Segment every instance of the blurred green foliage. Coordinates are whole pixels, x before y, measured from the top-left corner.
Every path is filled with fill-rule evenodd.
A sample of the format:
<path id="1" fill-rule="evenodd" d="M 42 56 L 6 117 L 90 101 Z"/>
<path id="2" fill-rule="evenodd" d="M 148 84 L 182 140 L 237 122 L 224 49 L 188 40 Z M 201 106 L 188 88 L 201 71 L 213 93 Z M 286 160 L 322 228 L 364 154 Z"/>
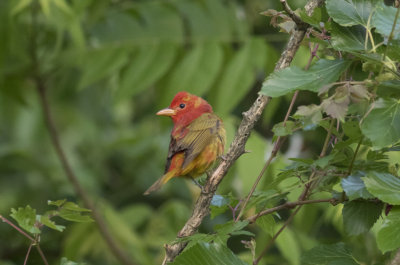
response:
<path id="1" fill-rule="evenodd" d="M 172 241 L 191 213 L 193 204 L 200 190 L 189 181 L 181 179 L 172 180 L 160 191 L 148 197 L 141 195 L 163 172 L 172 124 L 170 120 L 154 116 L 156 111 L 167 106 L 176 92 L 184 90 L 205 97 L 223 120 L 227 130 L 228 144 L 232 141 L 243 111 L 247 110 L 257 95 L 266 76 L 271 73 L 288 37 L 269 25 L 270 18 L 258 14 L 265 9 L 281 9 L 279 1 L 271 0 L 226 1 L 217 0 L 1 0 L 0 5 L 0 155 L 0 214 L 8 217 L 12 208 L 30 206 L 40 212 L 47 210 L 47 200 L 69 199 L 81 205 L 58 160 L 51 144 L 33 79 L 35 72 L 44 77 L 53 114 L 63 148 L 81 184 L 96 202 L 96 206 L 104 216 L 118 242 L 138 265 L 160 264 L 164 255 L 163 244 Z M 372 232 L 349 238 L 342 222 L 342 206 L 318 205 L 304 206 L 295 219 L 293 225 L 282 234 L 268 255 L 262 260 L 263 264 L 299 264 L 302 253 L 322 243 L 336 243 L 342 241 L 352 246 L 354 256 L 367 264 L 382 264 L 390 255 L 381 255 Z M 291 96 L 286 95 L 272 100 L 246 145 L 250 153 L 241 157 L 230 170 L 217 191 L 232 204 L 247 195 L 271 150 L 271 128 L 283 120 Z M 68 260 L 90 264 L 118 264 L 93 223 L 69 223 L 61 220 L 59 224 L 67 227 L 62 233 L 44 228 L 41 235 L 41 246 L 51 264 L 70 264 Z M 311 166 L 303 161 L 290 161 L 281 153 L 266 173 L 259 188 L 269 188 L 255 195 L 253 205 L 273 207 L 284 199 L 296 200 L 299 194 L 299 179 L 293 172 L 305 174 Z M 249 227 L 250 233 L 240 233 L 228 240 L 228 247 L 244 261 L 250 263 L 253 255 L 241 242 L 255 234 L 254 244 L 264 247 L 290 211 L 284 210 L 273 216 L 265 216 Z M 0 265 L 22 264 L 30 242 L 7 224 L 0 223 Z M 315 130 L 305 130 L 301 135 L 301 142 L 289 141 L 282 149 L 289 157 L 316 158 L 326 133 L 321 127 Z M 212 232 L 215 225 L 228 223 L 233 217 L 229 210 L 204 221 L 199 232 L 206 234 Z M 312 166 L 324 170 L 330 162 L 339 164 L 349 157 L 338 157 L 344 149 L 339 149 L 325 161 L 317 161 Z M 321 103 L 317 95 L 307 91 L 301 93 L 295 106 Z M 305 42 L 296 55 L 293 65 L 304 68 L 310 55 Z M 334 24 L 332 45 L 338 49 L 352 45 L 339 38 L 345 29 Z M 342 243 L 333 246 L 342 251 L 345 259 L 354 260 Z M 327 250 L 323 246 L 307 253 L 306 257 L 312 257 Z M 40 256 L 33 252 L 28 263 L 41 264 Z M 392 163 L 400 158 L 393 151 L 385 162 Z M 32 48 L 37 50 L 38 64 L 32 62 Z M 399 223 L 397 214 L 389 220 L 392 227 Z M 293 8 L 304 6 L 305 1 L 293 1 Z M 366 148 L 360 151 L 365 160 L 370 149 Z M 218 256 L 222 250 L 214 246 L 212 254 Z M 319 197 L 332 196 L 322 189 Z M 390 143 L 399 138 L 395 130 Z M 206 249 L 207 243 L 199 242 L 198 246 Z M 194 255 L 199 255 L 199 248 L 192 248 Z M 355 74 L 365 75 L 358 67 Z M 184 264 L 184 256 L 175 264 Z M 388 32 L 384 24 L 379 31 Z M 350 134 L 361 135 L 349 128 Z M 386 245 L 384 239 L 377 244 Z"/>

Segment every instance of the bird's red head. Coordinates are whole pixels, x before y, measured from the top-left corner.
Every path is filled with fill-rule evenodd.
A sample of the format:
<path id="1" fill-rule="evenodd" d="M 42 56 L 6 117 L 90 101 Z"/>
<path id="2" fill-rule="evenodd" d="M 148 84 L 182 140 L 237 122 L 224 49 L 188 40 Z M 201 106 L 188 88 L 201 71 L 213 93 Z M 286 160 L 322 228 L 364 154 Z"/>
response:
<path id="1" fill-rule="evenodd" d="M 204 113 L 212 113 L 213 111 L 211 106 L 202 98 L 187 92 L 180 92 L 176 94 L 168 108 L 160 110 L 157 114 L 158 115 L 166 116 L 170 116 L 175 124 L 178 123 L 183 126 L 187 125 L 195 119 L 202 115 Z"/>

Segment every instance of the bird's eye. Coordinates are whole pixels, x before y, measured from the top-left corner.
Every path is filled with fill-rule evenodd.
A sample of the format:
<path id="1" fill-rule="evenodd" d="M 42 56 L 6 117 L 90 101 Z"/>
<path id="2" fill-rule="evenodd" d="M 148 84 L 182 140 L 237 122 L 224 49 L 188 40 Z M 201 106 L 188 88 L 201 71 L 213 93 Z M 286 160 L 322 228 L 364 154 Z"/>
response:
<path id="1" fill-rule="evenodd" d="M 182 109 L 185 108 L 185 104 L 182 103 L 178 106 Z"/>

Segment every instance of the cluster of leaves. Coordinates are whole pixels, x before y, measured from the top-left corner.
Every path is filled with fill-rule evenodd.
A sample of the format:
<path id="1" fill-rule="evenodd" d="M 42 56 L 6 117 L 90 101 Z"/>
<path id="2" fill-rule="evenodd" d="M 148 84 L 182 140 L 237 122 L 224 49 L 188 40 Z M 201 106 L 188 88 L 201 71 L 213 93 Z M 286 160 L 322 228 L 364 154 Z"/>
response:
<path id="1" fill-rule="evenodd" d="M 81 214 L 84 213 L 90 212 L 90 210 L 80 207 L 76 204 L 72 202 L 68 202 L 64 199 L 65 200 L 52 201 L 48 201 L 48 205 L 59 207 L 55 210 L 47 211 L 45 214 L 41 215 L 36 214 L 36 210 L 31 208 L 28 204 L 25 208 L 20 207 L 17 210 L 12 207 L 10 216 L 15 219 L 21 228 L 32 234 L 40 234 L 43 226 L 62 232 L 65 228 L 65 226 L 56 224 L 52 219 L 57 216 L 65 220 L 73 222 L 89 222 L 93 221 L 89 215 Z"/>
<path id="2" fill-rule="evenodd" d="M 224 121 L 229 137 L 233 138 L 235 126 L 241 120 L 233 112 L 257 82 L 262 82 L 265 72 L 271 72 L 279 53 L 263 36 L 254 34 L 252 6 L 258 4 L 216 0 L 151 1 L 97 0 L 0 0 L 0 35 L 4 36 L 0 44 L 0 154 L 1 193 L 0 212 L 7 212 L 10 208 L 28 204 L 37 209 L 50 198 L 74 198 L 75 194 L 66 178 L 50 144 L 32 80 L 33 72 L 39 72 L 47 86 L 50 105 L 53 109 L 55 123 L 58 128 L 62 145 L 83 188 L 94 196 L 101 196 L 98 205 L 110 225 L 110 229 L 118 242 L 128 250 L 138 264 L 155 264 L 162 260 L 162 244 L 173 239 L 190 212 L 190 198 L 196 197 L 182 180 L 166 187 L 160 194 L 144 202 L 141 193 L 163 173 L 170 123 L 153 116 L 157 110 L 168 105 L 175 92 L 185 90 L 207 98 Z M 93 223 L 75 223 L 63 233 L 48 233 L 40 238 L 42 247 L 55 247 L 57 251 L 50 252 L 49 260 L 59 260 L 58 252 L 75 260 L 93 260 L 97 264 L 112 264 L 117 263 Z M 16 241 L 0 249 L 0 260 L 22 264 L 23 254 L 10 257 L 8 253 L 26 253 L 25 242 Z M 267 144 L 261 136 L 256 134 L 250 141 L 261 153 Z M 237 171 L 246 170 L 248 164 L 262 162 L 261 158 L 239 161 Z M 14 233 L 6 226 L 0 226 L 2 239 L 14 238 Z M 37 51 L 37 65 L 33 65 L 31 52 L 35 46 Z M 265 20 L 259 19 L 258 23 L 265 29 Z"/>
<path id="3" fill-rule="evenodd" d="M 260 93 L 273 98 L 283 96 L 298 90 L 305 90 L 317 93 L 322 103 L 300 106 L 290 121 L 276 124 L 273 129 L 275 136 L 287 136 L 298 130 L 308 131 L 322 128 L 331 132 L 333 137 L 330 141 L 333 147 L 329 155 L 318 159 L 294 159 L 269 187 L 273 189 L 275 184 L 292 177 L 296 179 L 293 186 L 287 186 L 277 194 L 287 191 L 308 181 L 313 181 L 313 196 L 318 196 L 323 192 L 330 192 L 332 196 L 344 202 L 342 213 L 344 233 L 350 236 L 356 236 L 368 232 L 382 215 L 383 208 L 385 214 L 375 228 L 377 246 L 383 253 L 400 248 L 400 207 L 400 181 L 397 162 L 389 163 L 388 156 L 398 151 L 398 146 L 400 139 L 400 96 L 399 92 L 400 80 L 399 65 L 400 37 L 398 33 L 400 28 L 399 9 L 386 5 L 381 1 L 370 0 L 366 1 L 327 0 L 324 6 L 316 9 L 310 18 L 302 11 L 297 12 L 301 19 L 311 25 L 310 37 L 307 41 L 319 47 L 318 60 L 307 71 L 294 66 L 271 74 L 264 82 Z M 349 248 L 342 243 L 319 246 L 303 254 L 302 261 L 306 264 L 361 264 L 353 256 Z M 238 202 L 229 196 L 213 201 L 212 216 L 235 206 Z M 270 10 L 263 14 L 274 16 L 273 22 L 287 32 L 291 32 L 288 17 L 279 12 Z M 275 218 L 265 216 L 256 221 L 258 225 L 268 233 L 274 233 Z M 256 206 L 256 212 L 272 206 L 264 200 L 260 200 L 259 194 L 254 194 L 247 209 Z M 223 262 L 218 264 L 243 264 L 239 259 L 233 263 Z M 334 127 L 329 127 L 329 120 L 337 120 Z M 307 178 L 314 172 L 317 179 L 311 180 Z M 263 193 L 275 193 L 271 189 Z M 199 250 L 205 246 L 199 243 Z M 215 253 L 214 260 L 220 254 Z"/>
<path id="4" fill-rule="evenodd" d="M 28 204 L 25 208 L 21 207 L 17 209 L 12 208 L 10 216 L 18 223 L 18 226 L 33 236 L 27 239 L 33 240 L 30 245 L 40 245 L 40 238 L 39 236 L 42 232 L 44 227 L 46 227 L 60 232 L 64 231 L 65 227 L 64 225 L 56 224 L 54 220 L 55 217 L 59 217 L 62 219 L 73 222 L 93 222 L 92 218 L 88 214 L 90 210 L 83 208 L 72 202 L 68 202 L 65 198 L 64 200 L 52 201 L 48 201 L 48 205 L 57 207 L 57 210 L 50 210 L 41 215 L 37 214 L 35 209 L 31 208 Z M 70 261 L 64 257 L 61 260 L 61 265 L 78 265 L 80 264 Z M 29 259 L 29 250 L 25 262 Z"/>

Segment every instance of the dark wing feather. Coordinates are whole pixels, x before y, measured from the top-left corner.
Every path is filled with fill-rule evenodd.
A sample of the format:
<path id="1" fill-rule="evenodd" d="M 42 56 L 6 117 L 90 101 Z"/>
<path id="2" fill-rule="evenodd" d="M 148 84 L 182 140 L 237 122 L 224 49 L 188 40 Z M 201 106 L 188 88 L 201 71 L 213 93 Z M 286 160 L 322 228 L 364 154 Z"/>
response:
<path id="1" fill-rule="evenodd" d="M 185 153 L 185 159 L 183 163 L 182 168 L 184 168 L 197 157 L 212 140 L 216 135 L 218 131 L 217 127 L 220 123 L 220 119 L 215 115 L 211 113 L 206 113 L 201 116 L 191 123 L 187 128 L 188 132 L 182 140 L 181 138 L 179 145 L 187 147 Z"/>
<path id="2" fill-rule="evenodd" d="M 185 128 L 186 133 L 182 136 L 177 138 L 171 137 L 171 140 L 167 160 L 166 168 L 165 172 L 167 172 L 170 166 L 172 158 L 175 154 L 181 152 L 185 152 L 185 158 L 182 167 L 183 169 L 198 156 L 203 150 L 212 140 L 216 136 L 218 132 L 219 126 L 221 126 L 221 121 L 215 114 L 211 113 L 205 113 L 199 117 L 190 124 Z"/>
<path id="3" fill-rule="evenodd" d="M 177 142 L 175 138 L 171 136 L 171 138 L 169 148 L 165 170 L 164 174 L 167 173 L 171 163 L 171 161 L 174 155 L 179 152 L 186 151 L 179 146 L 178 146 Z"/>

